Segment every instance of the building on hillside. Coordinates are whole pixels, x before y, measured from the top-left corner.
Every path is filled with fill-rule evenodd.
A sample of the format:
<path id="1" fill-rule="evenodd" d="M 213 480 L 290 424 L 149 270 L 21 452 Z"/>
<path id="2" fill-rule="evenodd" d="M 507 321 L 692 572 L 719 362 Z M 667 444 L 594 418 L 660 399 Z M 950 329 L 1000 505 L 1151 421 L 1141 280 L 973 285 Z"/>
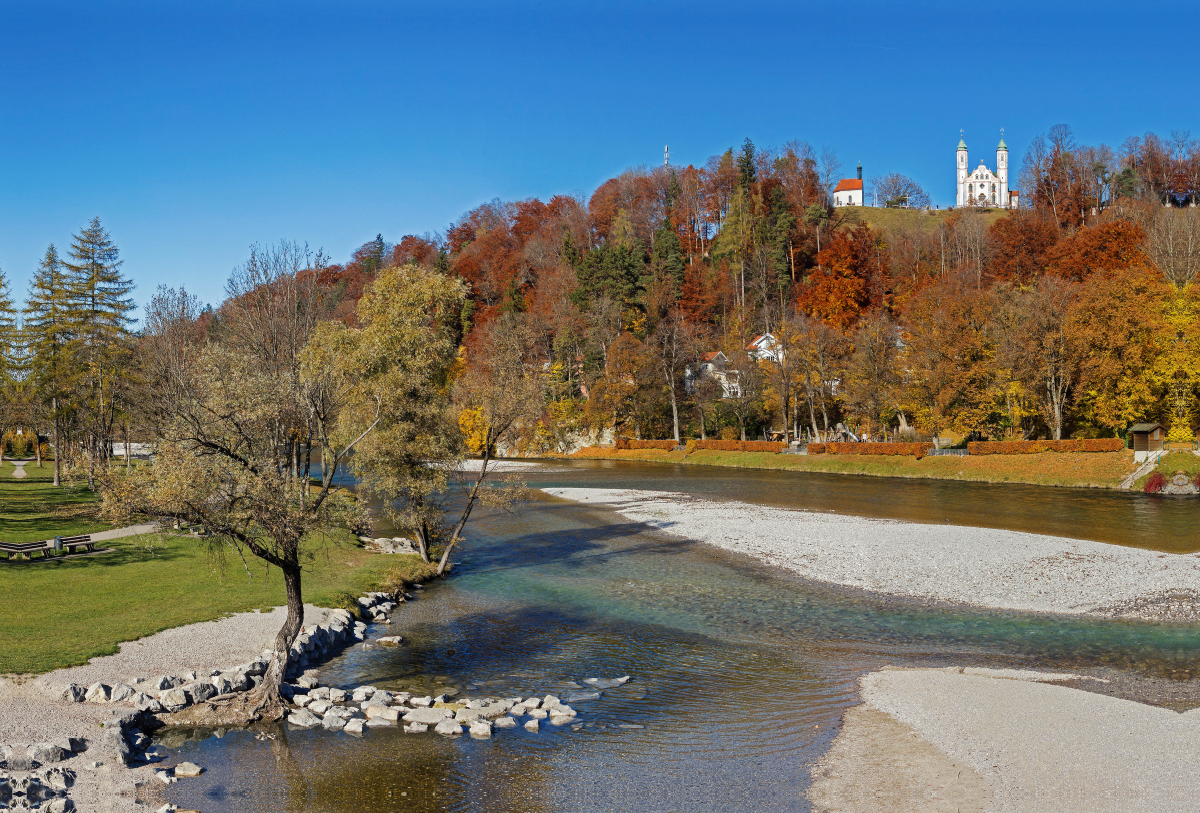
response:
<path id="1" fill-rule="evenodd" d="M 780 361 L 783 353 L 781 343 L 770 333 L 756 336 L 753 341 L 744 348 L 747 354 L 759 361 Z"/>
<path id="2" fill-rule="evenodd" d="M 1008 149 L 1002 137 L 997 148 L 995 172 L 987 167 L 981 158 L 979 167 L 971 171 L 968 161 L 968 148 L 961 136 L 957 151 L 957 188 L 956 205 L 960 207 L 975 206 L 1009 209 L 1018 209 L 1019 197 L 1018 190 L 1009 190 L 1009 172 Z"/>
<path id="3" fill-rule="evenodd" d="M 833 203 L 834 207 L 857 206 L 864 206 L 862 172 L 862 166 L 859 162 L 857 169 L 857 179 L 841 179 L 833 191 Z"/>
<path id="4" fill-rule="evenodd" d="M 1167 436 L 1167 430 L 1162 424 L 1154 422 L 1136 424 L 1130 427 L 1129 432 L 1132 438 L 1132 447 L 1135 453 L 1135 459 L 1144 459 L 1148 453 L 1164 451 L 1164 442 Z"/>
<path id="5" fill-rule="evenodd" d="M 740 388 L 737 378 L 737 370 L 727 370 L 728 358 L 721 350 L 705 354 L 694 371 L 690 366 L 685 370 L 685 390 L 690 394 L 694 394 L 700 381 L 707 378 L 716 382 L 721 386 L 723 399 L 740 395 Z"/>

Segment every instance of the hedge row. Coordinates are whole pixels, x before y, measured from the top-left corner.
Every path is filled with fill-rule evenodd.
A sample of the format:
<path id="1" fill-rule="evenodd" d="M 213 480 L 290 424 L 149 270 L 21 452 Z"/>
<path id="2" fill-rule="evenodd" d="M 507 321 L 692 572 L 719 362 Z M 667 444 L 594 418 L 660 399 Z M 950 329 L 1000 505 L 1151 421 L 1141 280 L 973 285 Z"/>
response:
<path id="1" fill-rule="evenodd" d="M 619 450 L 632 450 L 655 449 L 673 451 L 677 448 L 678 444 L 673 440 L 639 440 L 623 438 L 618 438 L 615 443 L 615 448 Z"/>
<path id="2" fill-rule="evenodd" d="M 1045 452 L 1109 452 L 1120 451 L 1126 448 L 1125 442 L 1118 438 L 1105 438 L 1103 439 L 1080 439 L 1058 440 L 970 442 L 968 446 L 968 454 L 973 455 L 1012 454 L 1029 454 Z"/>
<path id="3" fill-rule="evenodd" d="M 788 445 L 781 442 L 757 441 L 723 440 L 688 440 L 687 449 L 689 453 L 696 450 L 759 452 L 781 453 Z"/>
<path id="4" fill-rule="evenodd" d="M 930 443 L 852 443 L 840 442 L 825 444 L 825 451 L 829 454 L 848 454 L 898 456 L 913 456 L 917 458 L 921 458 L 935 447 Z"/>

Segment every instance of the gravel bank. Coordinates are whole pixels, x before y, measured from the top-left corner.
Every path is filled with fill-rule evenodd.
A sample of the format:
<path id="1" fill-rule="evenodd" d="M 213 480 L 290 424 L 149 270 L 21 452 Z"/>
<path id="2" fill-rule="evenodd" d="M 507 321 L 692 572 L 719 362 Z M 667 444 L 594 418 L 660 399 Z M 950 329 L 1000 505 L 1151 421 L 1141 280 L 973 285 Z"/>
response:
<path id="1" fill-rule="evenodd" d="M 1001 530 L 900 522 L 698 499 L 679 493 L 577 488 L 545 488 L 549 495 L 619 512 L 624 517 L 676 535 L 756 557 L 810 579 L 894 595 L 1011 610 L 1162 620 L 1200 620 L 1200 555 L 1174 555 L 1095 542 Z"/>
<path id="2" fill-rule="evenodd" d="M 136 678 L 148 679 L 163 675 L 178 675 L 191 671 L 205 673 L 252 659 L 272 642 L 286 615 L 286 608 L 238 614 L 223 619 L 170 629 L 137 641 L 122 643 L 120 653 L 93 659 L 88 665 L 55 671 L 35 678 L 0 678 L 0 743 L 25 745 L 67 737 L 79 737 L 98 744 L 105 730 L 100 724 L 112 725 L 113 715 L 129 708 L 64 701 L 62 691 L 70 682 L 86 686 L 97 681 L 132 684 Z M 91 749 L 62 764 L 78 774 L 70 795 L 79 810 L 102 813 L 147 810 L 134 804 L 134 784 L 154 780 L 155 765 L 128 769 Z M 306 605 L 304 624 L 324 623 L 327 610 Z M 84 767 L 97 759 L 105 763 L 93 770 Z"/>
<path id="3" fill-rule="evenodd" d="M 951 810 L 1017 813 L 1034 810 L 1050 813 L 1126 813 L 1130 811 L 1193 811 L 1200 788 L 1195 766 L 1200 758 L 1200 709 L 1183 713 L 1038 681 L 1069 678 L 1008 671 L 908 669 L 870 673 L 860 680 L 864 704 L 847 714 L 844 727 L 827 756 L 816 765 L 809 796 L 818 811 Z M 911 773 L 904 794 L 888 794 L 888 776 L 894 771 Z"/>

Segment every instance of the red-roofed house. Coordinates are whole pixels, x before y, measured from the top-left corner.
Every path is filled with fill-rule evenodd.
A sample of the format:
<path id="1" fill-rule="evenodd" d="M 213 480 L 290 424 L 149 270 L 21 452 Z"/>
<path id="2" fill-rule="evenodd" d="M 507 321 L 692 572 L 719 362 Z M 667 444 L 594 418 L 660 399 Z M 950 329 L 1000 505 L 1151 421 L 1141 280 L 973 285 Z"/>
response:
<path id="1" fill-rule="evenodd" d="M 857 168 L 857 178 L 840 180 L 833 191 L 833 203 L 834 207 L 863 206 L 863 192 L 862 167 L 861 162 Z"/>

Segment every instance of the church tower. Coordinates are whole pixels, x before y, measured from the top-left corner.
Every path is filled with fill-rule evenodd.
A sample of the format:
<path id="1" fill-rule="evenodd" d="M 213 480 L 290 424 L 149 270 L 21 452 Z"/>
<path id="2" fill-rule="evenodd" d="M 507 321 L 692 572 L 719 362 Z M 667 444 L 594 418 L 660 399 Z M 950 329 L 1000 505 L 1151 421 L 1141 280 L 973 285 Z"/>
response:
<path id="1" fill-rule="evenodd" d="M 964 140 L 962 139 L 960 130 L 960 141 L 957 148 L 957 201 L 956 206 L 960 207 L 967 205 L 966 194 L 966 182 L 968 174 L 968 151 Z"/>
<path id="2" fill-rule="evenodd" d="M 999 205 L 1003 208 L 1009 208 L 1010 204 L 1009 195 L 1009 182 L 1008 149 L 1003 138 L 1003 128 L 1001 131 L 1001 139 L 997 148 L 997 174 L 1000 184 L 1000 192 Z"/>

